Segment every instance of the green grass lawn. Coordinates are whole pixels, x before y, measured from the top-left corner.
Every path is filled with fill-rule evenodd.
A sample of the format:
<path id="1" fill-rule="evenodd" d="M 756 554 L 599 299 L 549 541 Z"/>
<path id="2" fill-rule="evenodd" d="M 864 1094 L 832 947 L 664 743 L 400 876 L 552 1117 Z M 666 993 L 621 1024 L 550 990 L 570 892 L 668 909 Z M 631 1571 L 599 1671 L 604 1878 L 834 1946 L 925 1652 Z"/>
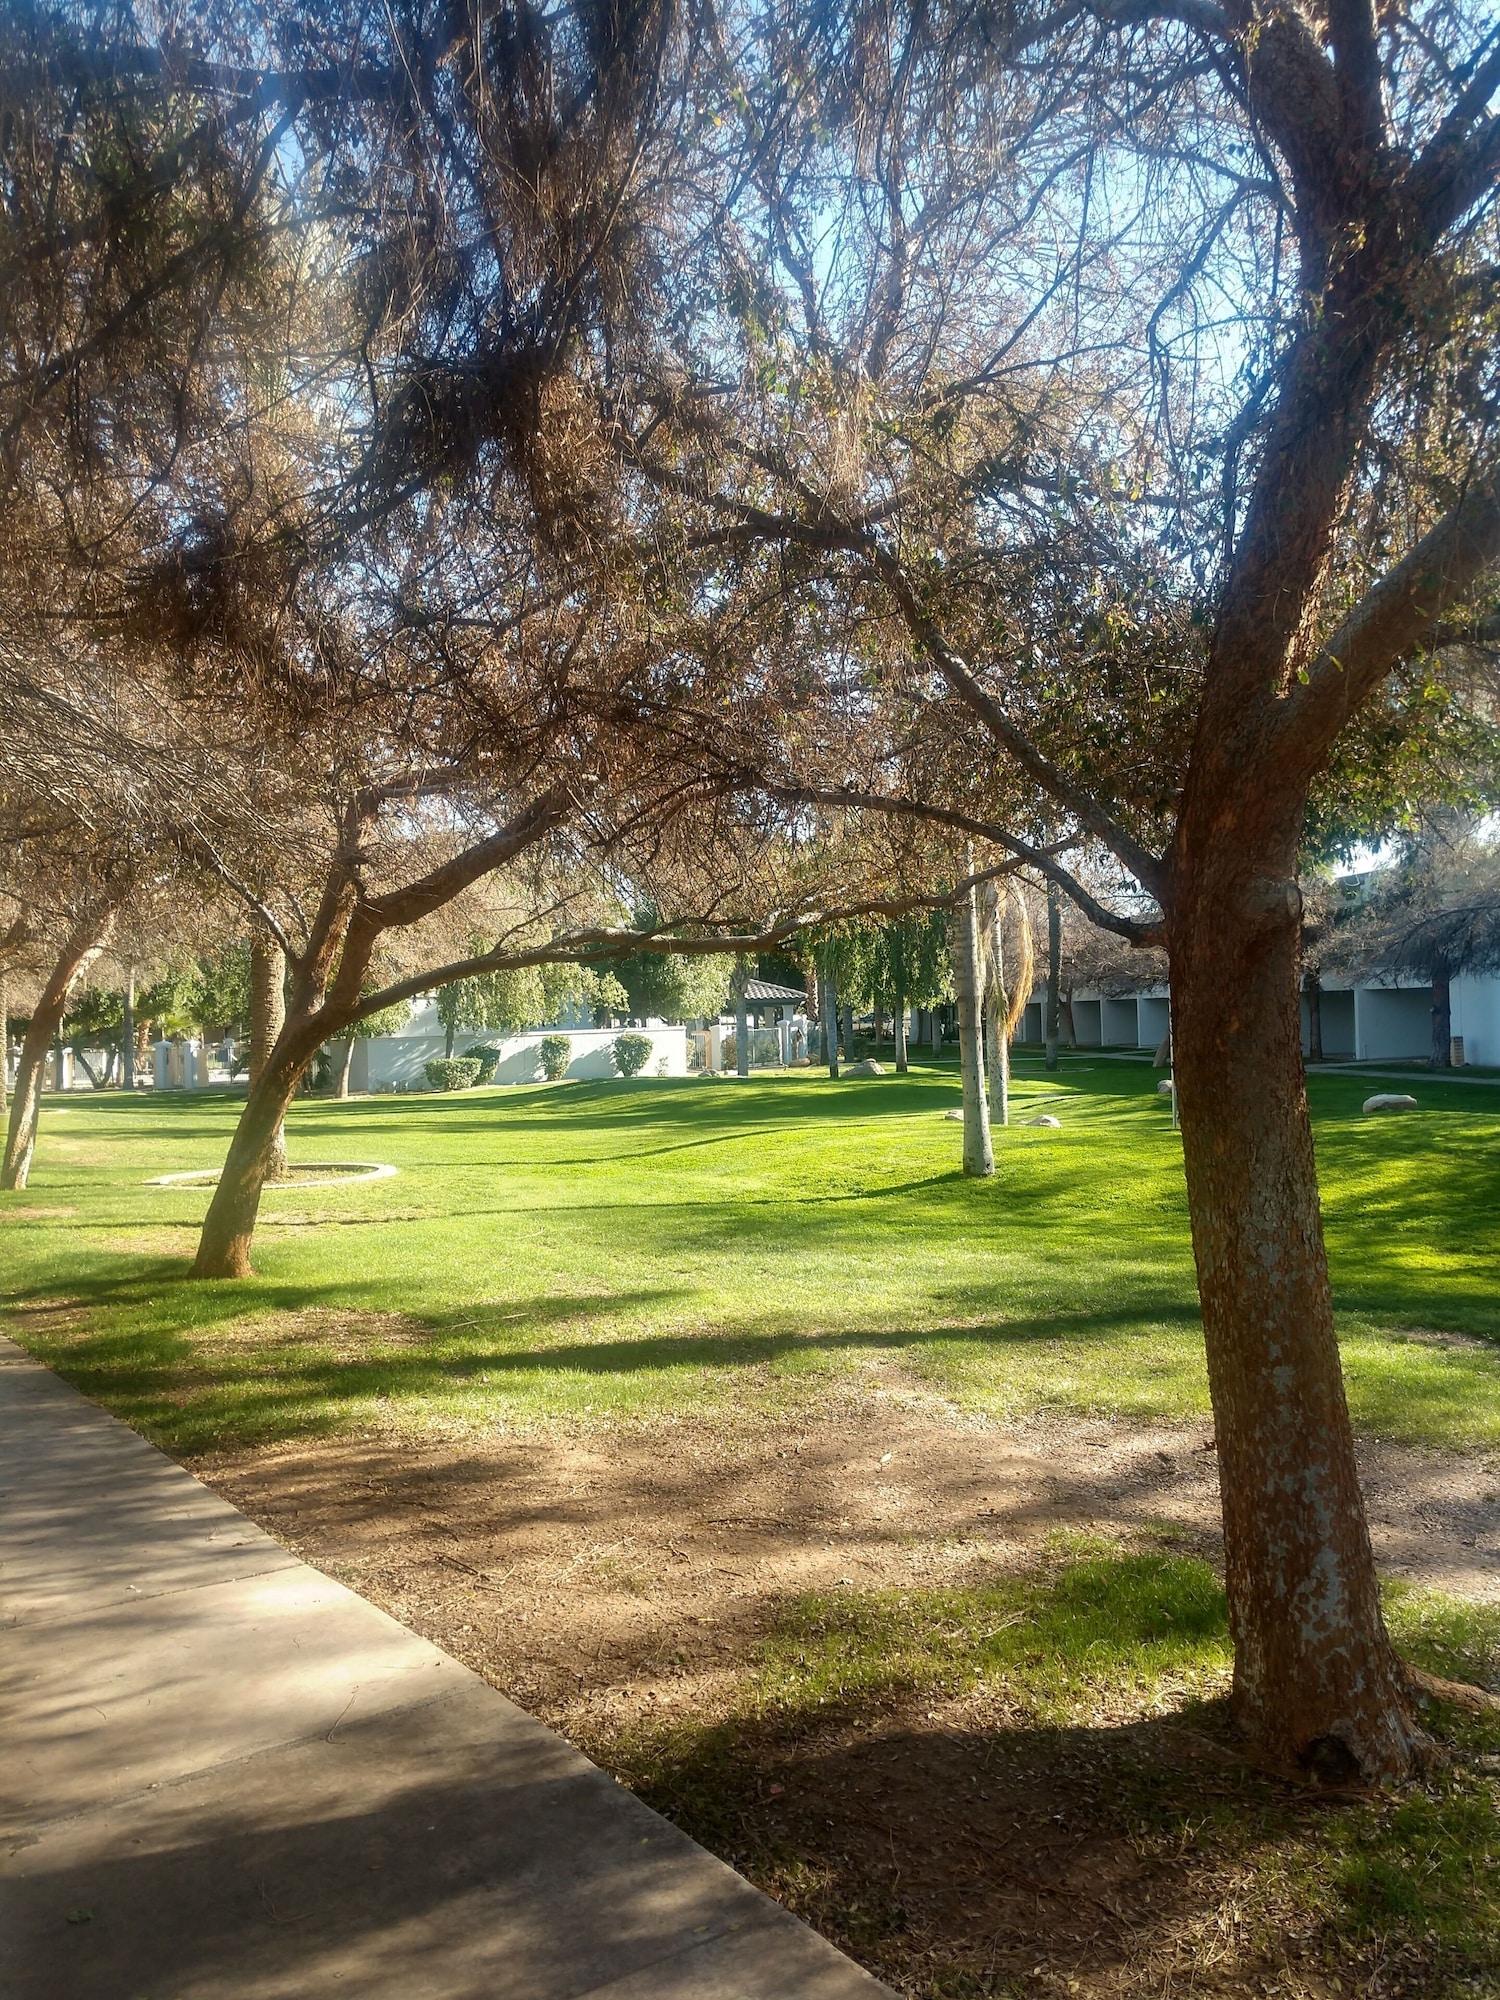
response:
<path id="1" fill-rule="evenodd" d="M 17 1337 L 93 1396 L 184 1457 L 349 1432 L 446 1437 L 703 1414 L 720 1427 L 807 1410 L 842 1389 L 929 1393 L 977 1414 L 1063 1409 L 1172 1419 L 1208 1412 L 1177 1138 L 1148 1065 L 1079 1054 L 1052 1077 L 1022 1057 L 1014 1095 L 1018 1121 L 1049 1109 L 1062 1127 L 999 1133 L 994 1180 L 964 1181 L 953 1067 L 837 1084 L 814 1072 L 736 1080 L 593 1084 L 297 1105 L 290 1126 L 293 1159 L 393 1163 L 393 1180 L 267 1194 L 252 1282 L 206 1285 L 185 1278 L 207 1192 L 147 1187 L 149 1176 L 218 1164 L 238 1108 L 225 1094 L 49 1099 L 31 1189 L 0 1199 L 0 1302 Z M 949 1581 L 794 1591 L 706 1632 L 714 1673 L 691 1700 L 654 1705 L 682 1657 L 650 1626 L 613 1672 L 625 1709 L 553 1714 L 592 1755 L 876 1970 L 925 2000 L 1242 1993 L 1436 2000 L 1500 1991 L 1500 1728 L 1453 1713 L 1436 1721 L 1454 1755 L 1405 1795 L 1344 1801 L 1304 1796 L 1243 1767 L 1222 1710 L 1229 1650 L 1222 1586 L 1201 1553 L 1150 1522 L 1105 1540 L 1063 1530 L 1027 1556 Z M 1500 1445 L 1499 1092 L 1417 1078 L 1418 1113 L 1363 1119 L 1364 1077 L 1321 1074 L 1311 1084 L 1338 1312 L 1355 1416 L 1366 1431 L 1437 1449 L 1489 1451 Z M 1389 1618 L 1407 1655 L 1449 1677 L 1500 1680 L 1500 1609 L 1394 1586 Z M 416 1538 L 395 1557 L 397 1612 L 483 1571 L 433 1565 Z M 483 1618 L 513 1618 L 493 1594 L 446 1625 L 484 1668 Z"/>
<path id="2" fill-rule="evenodd" d="M 22 1342 L 169 1448 L 188 1454 L 334 1430 L 519 1426 L 557 1416 L 633 1416 L 788 1405 L 871 1368 L 979 1412 L 1018 1413 L 1043 1405 L 1171 1418 L 1207 1411 L 1178 1141 L 1148 1066 L 1084 1054 L 1048 1077 L 1035 1058 L 1018 1063 L 1015 1115 L 1056 1114 L 1060 1132 L 1015 1125 L 998 1139 L 999 1172 L 983 1184 L 959 1174 L 958 1079 L 951 1065 L 838 1084 L 813 1071 L 727 1081 L 652 1080 L 297 1104 L 290 1125 L 293 1158 L 391 1162 L 396 1179 L 266 1195 L 252 1282 L 205 1285 L 184 1278 L 207 1192 L 145 1186 L 150 1175 L 217 1164 L 238 1108 L 227 1094 L 48 1099 L 31 1189 L 0 1198 L 0 1293 Z M 1430 1337 L 1457 1334 L 1500 1343 L 1495 1187 L 1500 1186 L 1500 1098 L 1459 1084 L 1419 1083 L 1419 1113 L 1362 1119 L 1363 1079 L 1323 1075 L 1311 1083 L 1341 1331 L 1357 1422 L 1375 1433 L 1416 1443 L 1471 1448 L 1500 1442 L 1500 1349 Z"/>

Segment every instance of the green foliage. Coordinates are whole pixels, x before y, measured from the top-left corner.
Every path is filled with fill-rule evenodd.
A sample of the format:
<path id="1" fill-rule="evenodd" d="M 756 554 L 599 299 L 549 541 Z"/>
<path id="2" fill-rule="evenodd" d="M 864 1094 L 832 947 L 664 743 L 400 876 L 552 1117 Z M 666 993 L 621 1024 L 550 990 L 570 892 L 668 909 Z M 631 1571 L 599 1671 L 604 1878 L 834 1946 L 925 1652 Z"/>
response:
<path id="1" fill-rule="evenodd" d="M 640 1032 L 626 1031 L 615 1038 L 611 1045 L 612 1058 L 619 1074 L 627 1078 L 637 1075 L 644 1067 L 651 1055 L 653 1046 L 650 1036 Z"/>
<path id="2" fill-rule="evenodd" d="M 479 1029 L 502 1034 L 522 1034 L 553 1022 L 574 1008 L 625 1012 L 623 992 L 618 983 L 585 966 L 561 963 L 484 974 L 453 983 L 439 990 L 436 1006 L 440 1021 L 447 1030 Z M 476 939 L 475 951 L 484 948 Z"/>
<path id="3" fill-rule="evenodd" d="M 540 1044 L 539 1057 L 544 1077 L 550 1082 L 561 1081 L 565 1076 L 571 1060 L 571 1038 L 564 1034 L 558 1033 L 545 1036 Z"/>
<path id="4" fill-rule="evenodd" d="M 436 1006 L 440 1021 L 448 1030 L 479 1029 L 502 1033 L 520 1033 L 539 1025 L 544 1019 L 546 1000 L 540 969 L 534 967 L 490 973 L 455 982 L 439 989 Z"/>
<path id="5" fill-rule="evenodd" d="M 501 1056 L 500 1047 L 481 1043 L 472 1045 L 462 1052 L 463 1059 L 475 1060 L 479 1066 L 477 1080 L 479 1084 L 491 1083 Z"/>
<path id="6" fill-rule="evenodd" d="M 120 992 L 98 989 L 92 989 L 79 994 L 68 1014 L 64 1026 L 65 1039 L 76 1046 L 94 1046 L 113 1039 L 123 1030 L 123 1001 Z"/>
<path id="7" fill-rule="evenodd" d="M 430 1085 L 437 1090 L 458 1090 L 470 1088 L 478 1081 L 481 1065 L 471 1057 L 441 1058 L 429 1059 L 424 1065 L 424 1071 Z"/>
<path id="8" fill-rule="evenodd" d="M 677 1023 L 715 1017 L 727 1001 L 736 966 L 733 955 L 681 956 L 658 952 L 643 951 L 621 958 L 612 958 L 596 968 L 601 975 L 612 980 L 627 998 L 624 1006 L 613 1009 L 642 1021 L 654 1018 Z M 639 907 L 631 920 L 635 928 L 648 931 L 658 920 L 658 913 L 648 905 Z"/>
<path id="9" fill-rule="evenodd" d="M 407 1000 L 402 1000 L 362 1018 L 348 1031 L 357 1039 L 370 1039 L 399 1035 L 410 1019 L 411 1003 Z"/>

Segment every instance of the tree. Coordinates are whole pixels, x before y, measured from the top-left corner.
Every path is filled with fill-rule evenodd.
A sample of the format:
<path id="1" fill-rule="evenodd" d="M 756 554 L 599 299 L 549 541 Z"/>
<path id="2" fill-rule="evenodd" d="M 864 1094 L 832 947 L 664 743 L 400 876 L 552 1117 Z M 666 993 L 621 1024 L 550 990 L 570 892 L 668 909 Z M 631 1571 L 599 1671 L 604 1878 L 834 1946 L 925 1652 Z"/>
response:
<path id="1" fill-rule="evenodd" d="M 765 549 L 822 635 L 791 651 L 799 675 L 821 657 L 830 728 L 780 732 L 752 763 L 779 796 L 923 817 L 1024 858 L 1118 936 L 1167 947 L 1190 1212 L 1220 1457 L 1237 1711 L 1263 1753 L 1289 1768 L 1336 1779 L 1401 1777 L 1421 1760 L 1422 1735 L 1382 1621 L 1336 1347 L 1300 1058 L 1298 866 L 1305 818 L 1351 724 L 1380 713 L 1399 732 L 1413 699 L 1403 673 L 1466 634 L 1500 550 L 1493 329 L 1500 47 L 1480 16 L 1453 9 L 1433 40 L 1428 17 L 1211 4 L 971 13 L 829 11 L 735 43 L 723 60 L 756 165 L 739 180 L 734 228 L 700 238 L 731 304 L 710 333 L 692 321 L 625 449 L 676 510 L 694 498 L 696 548 L 715 542 L 735 589 Z M 980 751 L 918 773 L 894 751 L 923 707 L 961 716 Z M 1159 912 L 1150 920 L 1100 900 L 1065 863 L 1059 838 L 1102 846 Z M 848 658 L 883 615 L 907 642 L 863 651 L 862 710 L 890 718 L 875 754 L 860 731 L 837 773 L 825 746 L 851 739 Z M 985 795 L 993 764 L 1025 780 L 1030 813 L 999 812 Z M 1140 256 L 1122 218 L 1141 207 L 1170 223 Z M 765 659 L 746 702 L 746 731 L 767 706 Z M 1060 261 L 1051 233 L 1061 211 L 1077 240 Z M 847 650 L 826 636 L 843 603 Z M 788 99 L 785 76 L 825 79 Z"/>
<path id="2" fill-rule="evenodd" d="M 953 979 L 957 1006 L 963 1102 L 963 1172 L 971 1177 L 987 1177 L 995 1172 L 985 1075 L 982 1020 L 984 980 L 980 921 L 975 885 L 971 879 L 966 883 L 952 922 Z M 970 851 L 968 873 L 972 879 L 974 863 Z"/>

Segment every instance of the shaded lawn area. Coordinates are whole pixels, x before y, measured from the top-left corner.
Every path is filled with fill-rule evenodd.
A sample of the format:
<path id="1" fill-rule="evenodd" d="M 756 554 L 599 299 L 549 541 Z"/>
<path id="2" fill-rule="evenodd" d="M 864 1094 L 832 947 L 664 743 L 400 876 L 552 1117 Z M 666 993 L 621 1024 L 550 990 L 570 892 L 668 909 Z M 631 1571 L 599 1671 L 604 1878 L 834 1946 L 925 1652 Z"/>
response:
<path id="1" fill-rule="evenodd" d="M 787 1408 L 865 1370 L 979 1413 L 1018 1415 L 1043 1405 L 1147 1417 L 1196 1417 L 1208 1408 L 1177 1141 L 1149 1067 L 1083 1054 L 1049 1077 L 1035 1059 L 1019 1059 L 1015 1116 L 1059 1115 L 1060 1132 L 1015 1125 L 999 1139 L 1000 1172 L 986 1184 L 962 1179 L 955 1068 L 836 1083 L 809 1071 L 740 1081 L 655 1080 L 297 1104 L 289 1127 L 293 1159 L 387 1161 L 401 1169 L 395 1180 L 266 1195 L 252 1282 L 202 1286 L 184 1278 L 207 1192 L 143 1186 L 150 1175 L 217 1164 L 238 1108 L 228 1094 L 49 1099 L 31 1189 L 0 1198 L 0 1299 L 21 1342 L 168 1448 L 188 1455 L 338 1430 L 494 1430 L 559 1417 L 632 1419 L 709 1409 Z M 1352 1400 L 1361 1426 L 1397 1440 L 1461 1448 L 1500 1442 L 1500 1354 L 1459 1335 L 1500 1343 L 1495 1187 L 1500 1186 L 1500 1102 L 1476 1087 L 1422 1081 L 1419 1113 L 1363 1119 L 1363 1079 L 1325 1076 L 1311 1080 L 1333 1271 Z"/>
<path id="2" fill-rule="evenodd" d="M 1426 1717 L 1444 1751 L 1428 1782 L 1402 1796 L 1332 1798 L 1286 1786 L 1244 1768 L 1221 1700 L 1231 1657 L 1222 1589 L 1212 1569 L 1195 1558 L 1060 1535 L 1037 1568 L 966 1588 L 812 1594 L 790 1601 L 720 1712 L 652 1720 L 588 1747 L 647 1798 L 906 1993 L 944 2000 L 1037 1996 L 1275 1995 L 1287 2000 L 1358 1994 L 1376 2000 L 1491 1994 L 1500 1975 L 1500 1721 L 1429 1703 Z M 1472 1606 L 1432 1592 L 1392 1590 L 1386 1612 L 1405 1655 L 1446 1677 L 1494 1684 L 1500 1673 L 1500 1606 Z"/>

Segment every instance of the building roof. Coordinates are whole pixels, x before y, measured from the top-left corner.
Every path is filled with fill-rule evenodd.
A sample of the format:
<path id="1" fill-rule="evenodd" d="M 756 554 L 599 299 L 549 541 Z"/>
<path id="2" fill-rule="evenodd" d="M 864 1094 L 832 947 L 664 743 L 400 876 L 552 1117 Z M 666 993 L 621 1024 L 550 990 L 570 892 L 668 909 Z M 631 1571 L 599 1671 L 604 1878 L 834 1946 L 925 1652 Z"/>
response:
<path id="1" fill-rule="evenodd" d="M 803 1003 L 807 998 L 805 988 L 797 988 L 755 978 L 749 978 L 745 984 L 745 998 L 751 1002 L 776 1003 Z"/>

